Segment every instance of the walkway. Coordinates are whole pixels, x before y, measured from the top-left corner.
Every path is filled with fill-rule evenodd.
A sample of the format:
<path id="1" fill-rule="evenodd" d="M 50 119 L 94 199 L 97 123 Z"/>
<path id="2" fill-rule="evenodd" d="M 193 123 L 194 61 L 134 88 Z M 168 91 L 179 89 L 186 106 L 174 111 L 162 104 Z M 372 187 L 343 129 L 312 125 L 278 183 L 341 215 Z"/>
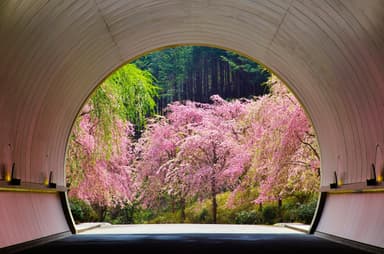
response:
<path id="1" fill-rule="evenodd" d="M 207 225 L 185 224 L 139 225 L 116 225 L 100 224 L 99 227 L 88 230 L 82 233 L 59 240 L 22 252 L 24 254 L 37 254 L 67 253 L 71 254 L 82 253 L 104 253 L 108 254 L 123 253 L 146 253 L 150 252 L 184 254 L 193 253 L 197 254 L 210 253 L 229 253 L 233 254 L 248 253 L 339 253 L 355 254 L 364 252 L 352 248 L 284 227 L 244 225 Z"/>
<path id="2" fill-rule="evenodd" d="M 258 225 L 242 225 L 214 224 L 144 224 L 122 225 L 113 225 L 106 223 L 88 223 L 77 225 L 77 230 L 81 229 L 79 233 L 82 234 L 155 234 L 294 234 L 292 233 L 303 234 L 303 232 L 290 229 L 287 225 L 283 224 L 278 226 Z"/>

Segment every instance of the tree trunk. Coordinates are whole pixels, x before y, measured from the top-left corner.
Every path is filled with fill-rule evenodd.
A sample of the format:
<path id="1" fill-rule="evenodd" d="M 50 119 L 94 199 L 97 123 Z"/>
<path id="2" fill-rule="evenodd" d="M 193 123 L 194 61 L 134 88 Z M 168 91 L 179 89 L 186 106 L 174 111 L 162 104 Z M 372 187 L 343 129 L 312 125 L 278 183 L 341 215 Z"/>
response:
<path id="1" fill-rule="evenodd" d="M 217 222 L 217 206 L 216 193 L 213 193 L 212 198 L 212 210 L 213 220 L 213 224 L 216 224 Z"/>
<path id="2" fill-rule="evenodd" d="M 212 65 L 211 79 L 212 87 L 211 94 L 217 94 L 219 93 L 218 88 L 218 74 L 217 67 L 219 63 L 216 61 L 214 61 L 214 63 Z"/>
<path id="3" fill-rule="evenodd" d="M 97 212 L 98 216 L 98 220 L 99 222 L 103 222 L 105 219 L 106 214 L 107 210 L 107 208 L 106 207 L 97 205 L 96 209 L 95 209 Z"/>
<path id="4" fill-rule="evenodd" d="M 129 205 L 127 204 L 126 204 L 124 209 L 125 215 L 125 223 L 128 224 L 134 224 L 134 216 L 135 208 L 134 204 Z"/>
<path id="5" fill-rule="evenodd" d="M 185 201 L 186 200 L 182 199 L 180 204 L 181 206 L 181 217 L 182 223 L 184 223 L 186 218 L 185 209 L 186 206 Z"/>
<path id="6" fill-rule="evenodd" d="M 174 199 L 172 199 L 171 204 L 172 213 L 174 214 L 176 210 L 175 207 L 175 203 Z"/>

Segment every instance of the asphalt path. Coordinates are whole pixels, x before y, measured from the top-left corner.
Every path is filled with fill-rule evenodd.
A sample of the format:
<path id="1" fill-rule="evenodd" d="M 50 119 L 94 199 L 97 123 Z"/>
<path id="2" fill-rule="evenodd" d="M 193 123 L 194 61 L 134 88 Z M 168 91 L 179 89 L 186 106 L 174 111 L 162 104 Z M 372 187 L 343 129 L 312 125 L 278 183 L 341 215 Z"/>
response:
<path id="1" fill-rule="evenodd" d="M 25 254 L 49 254 L 66 253 L 70 254 L 81 253 L 103 253 L 107 254 L 122 253 L 173 253 L 177 254 L 192 253 L 198 254 L 209 253 L 229 253 L 233 254 L 248 253 L 323 253 L 327 254 L 336 253 L 346 253 L 353 254 L 366 252 L 343 245 L 295 230 L 280 226 L 248 225 L 221 225 L 177 224 L 135 225 L 116 225 L 102 224 L 96 227 L 91 227 L 81 233 L 19 252 Z"/>

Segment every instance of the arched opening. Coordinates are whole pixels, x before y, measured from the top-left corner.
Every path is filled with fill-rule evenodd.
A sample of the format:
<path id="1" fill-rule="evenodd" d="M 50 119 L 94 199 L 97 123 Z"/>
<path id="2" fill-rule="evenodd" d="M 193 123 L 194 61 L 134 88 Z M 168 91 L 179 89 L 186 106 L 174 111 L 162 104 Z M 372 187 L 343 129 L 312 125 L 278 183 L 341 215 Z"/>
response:
<path id="1" fill-rule="evenodd" d="M 71 140 L 67 156 L 67 179 L 74 213 L 76 222 L 101 221 L 107 221 L 115 224 L 138 223 L 174 223 L 269 224 L 299 222 L 310 224 L 316 207 L 319 184 L 320 166 L 320 155 L 314 130 L 299 103 L 276 77 L 272 77 L 266 68 L 234 52 L 211 47 L 194 47 L 190 45 L 173 47 L 147 54 L 118 70 L 106 79 L 100 88 L 95 91 L 80 111 Z M 150 72 L 155 78 L 149 81 L 155 82 L 161 94 L 157 97 L 156 114 L 148 105 L 153 102 L 155 88 L 147 84 Z M 202 145 L 209 139 L 219 147 L 206 144 L 205 148 L 197 149 L 193 147 L 192 139 Z M 152 117 L 151 124 L 144 126 L 144 115 Z M 129 142 L 119 146 L 125 135 L 130 135 Z M 134 126 L 127 129 L 122 127 L 125 121 Z M 130 148 L 118 155 L 124 145 Z M 104 142 L 107 137 L 113 139 L 116 134 L 116 140 Z M 205 179 L 196 184 L 196 176 Z M 149 72 L 141 73 L 137 66 Z M 138 213 L 151 214 L 145 218 Z M 82 201 L 92 205 L 88 209 Z M 208 183 L 214 178 L 213 187 Z M 195 161 L 188 161 L 192 155 Z M 150 101 L 141 100 L 151 97 Z M 121 118 L 116 122 L 113 117 Z M 198 159 L 207 155 L 207 159 Z M 212 164 L 221 164 L 218 168 Z M 213 150 L 208 154 L 203 152 Z"/>

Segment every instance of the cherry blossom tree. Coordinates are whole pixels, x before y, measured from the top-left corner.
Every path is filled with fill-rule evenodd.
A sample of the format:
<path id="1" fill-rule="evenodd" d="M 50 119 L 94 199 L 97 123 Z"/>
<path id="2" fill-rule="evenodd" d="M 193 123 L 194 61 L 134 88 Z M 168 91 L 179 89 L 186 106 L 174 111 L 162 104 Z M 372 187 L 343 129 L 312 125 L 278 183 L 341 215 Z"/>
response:
<path id="1" fill-rule="evenodd" d="M 146 128 L 141 137 L 138 141 L 135 148 L 135 154 L 136 156 L 134 165 L 135 169 L 135 176 L 138 193 L 138 199 L 146 208 L 155 208 L 160 206 L 164 193 L 164 181 L 165 183 L 166 172 L 159 169 L 165 164 L 170 162 L 176 155 L 176 145 L 178 138 L 172 125 L 169 125 L 167 119 L 163 117 L 157 117 L 150 120 Z"/>
<path id="2" fill-rule="evenodd" d="M 252 161 L 247 173 L 242 182 L 238 187 L 237 191 L 244 191 L 246 186 L 253 186 L 258 188 L 258 195 L 254 201 L 260 204 L 264 202 L 278 200 L 280 205 L 282 199 L 298 191 L 312 193 L 318 191 L 319 181 L 319 158 L 318 147 L 313 129 L 307 118 L 304 111 L 296 99 L 280 81 L 273 78 L 271 88 L 271 94 L 260 97 L 253 103 L 249 104 L 247 108 L 248 112 L 243 119 L 238 122 L 243 126 L 246 143 L 248 150 L 252 152 Z"/>
<path id="3" fill-rule="evenodd" d="M 69 194 L 70 197 L 76 197 L 85 201 L 92 205 L 99 212 L 99 219 L 103 220 L 108 207 L 123 206 L 127 203 L 131 202 L 132 196 L 135 192 L 132 188 L 132 169 L 131 167 L 134 156 L 132 149 L 133 126 L 129 122 L 125 122 L 118 120 L 114 123 L 115 127 L 111 134 L 112 144 L 107 153 L 99 144 L 102 142 L 95 133 L 95 122 L 90 117 L 88 113 L 81 117 L 79 126 L 74 129 L 69 154 L 76 156 L 70 159 L 76 158 L 76 170 L 71 170 L 68 163 L 67 172 L 67 176 L 70 189 Z"/>
<path id="4" fill-rule="evenodd" d="M 159 199 L 160 188 L 180 202 L 183 218 L 186 200 L 197 195 L 202 198 L 208 197 L 212 199 L 213 222 L 216 223 L 217 206 L 216 197 L 222 191 L 233 188 L 237 181 L 239 175 L 243 172 L 245 164 L 249 161 L 248 153 L 242 149 L 241 145 L 238 141 L 239 132 L 236 128 L 236 120 L 244 111 L 244 104 L 238 101 L 231 103 L 224 100 L 218 96 L 212 96 L 213 104 L 196 103 L 188 101 L 184 104 L 178 102 L 168 105 L 166 119 L 161 120 L 150 126 L 144 134 L 141 143 L 147 145 L 142 151 L 141 162 L 138 166 L 138 170 L 145 176 L 140 179 L 146 179 L 143 183 L 144 196 L 154 204 L 154 200 Z M 147 179 L 154 179 L 150 184 Z"/>
<path id="5" fill-rule="evenodd" d="M 154 112 L 155 103 L 154 99 L 157 93 L 157 88 L 152 84 L 153 78 L 149 72 L 142 71 L 132 64 L 128 64 L 119 69 L 107 79 L 93 94 L 82 109 L 74 125 L 69 141 L 67 152 L 66 166 L 67 184 L 70 188 L 69 196 L 81 199 L 92 205 L 99 213 L 99 220 L 103 219 L 107 210 L 112 207 L 121 206 L 131 203 L 136 194 L 135 186 L 133 181 L 134 173 L 132 164 L 135 157 L 133 147 L 134 129 L 140 130 L 145 124 L 145 116 L 149 115 Z"/>
<path id="6" fill-rule="evenodd" d="M 195 108 L 196 110 L 191 109 L 191 103 L 184 105 L 176 102 L 168 107 L 169 112 L 165 117 L 158 117 L 151 119 L 136 146 L 136 160 L 135 167 L 137 172 L 136 177 L 136 182 L 139 186 L 139 199 L 145 207 L 154 208 L 159 207 L 164 200 L 165 196 L 169 196 L 173 207 L 180 205 L 182 220 L 186 219 L 184 211 L 186 203 L 186 199 L 190 196 L 189 186 L 185 181 L 185 171 L 182 170 L 183 166 L 179 159 L 178 153 L 180 149 L 180 145 L 183 141 L 190 133 L 190 127 L 202 121 L 204 110 Z"/>

